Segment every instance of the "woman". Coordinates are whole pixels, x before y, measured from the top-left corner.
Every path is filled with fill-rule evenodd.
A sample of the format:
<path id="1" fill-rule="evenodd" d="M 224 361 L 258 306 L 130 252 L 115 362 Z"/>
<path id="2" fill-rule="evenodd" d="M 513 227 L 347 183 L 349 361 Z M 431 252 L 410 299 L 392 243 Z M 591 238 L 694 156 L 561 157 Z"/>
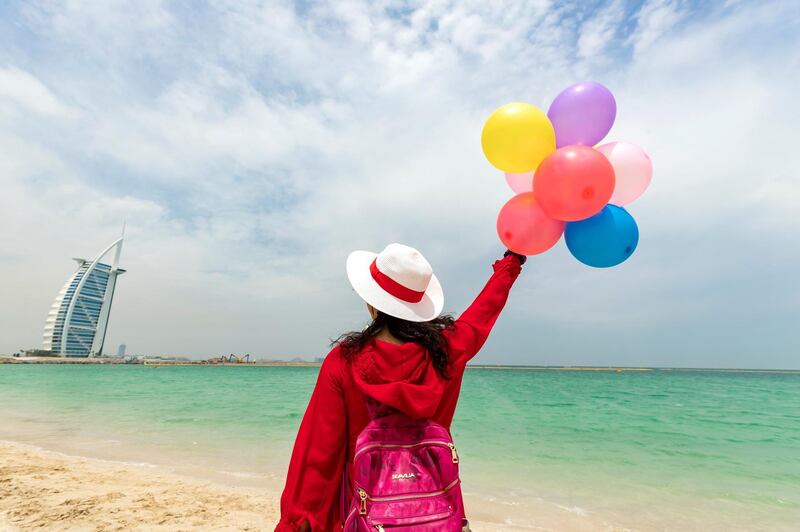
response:
<path id="1" fill-rule="evenodd" d="M 369 398 L 416 418 L 430 419 L 449 429 L 454 413 L 466 364 L 481 348 L 506 302 L 510 288 L 518 276 L 525 257 L 507 251 L 504 258 L 495 262 L 493 275 L 471 306 L 457 320 L 440 315 L 443 307 L 443 291 L 429 264 L 417 250 L 400 244 L 391 244 L 378 254 L 362 251 L 352 252 L 347 261 L 347 275 L 356 293 L 364 300 L 373 321 L 364 331 L 343 335 L 325 359 L 296 440 L 281 501 L 281 518 L 275 532 L 302 531 L 327 532 L 341 529 L 342 496 L 352 492 L 352 486 L 342 487 L 342 478 L 352 478 L 352 471 L 345 471 L 352 463 L 356 438 L 370 420 L 366 402 Z"/>

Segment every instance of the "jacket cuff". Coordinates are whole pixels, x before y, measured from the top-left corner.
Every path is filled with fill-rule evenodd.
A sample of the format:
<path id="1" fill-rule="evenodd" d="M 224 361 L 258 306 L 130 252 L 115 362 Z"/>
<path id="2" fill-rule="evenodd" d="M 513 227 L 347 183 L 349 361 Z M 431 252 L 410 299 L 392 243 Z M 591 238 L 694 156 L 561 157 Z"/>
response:
<path id="1" fill-rule="evenodd" d="M 309 522 L 311 531 L 315 532 L 321 529 L 312 517 L 307 515 L 300 515 L 295 518 L 295 520 L 291 520 L 287 517 L 282 517 L 278 524 L 276 525 L 275 532 L 298 532 L 300 529 L 300 523 L 307 521 Z"/>
<path id="2" fill-rule="evenodd" d="M 499 273 L 501 271 L 506 271 L 514 276 L 518 276 L 521 271 L 521 264 L 519 259 L 515 254 L 510 254 L 494 262 L 493 267 L 495 273 Z"/>

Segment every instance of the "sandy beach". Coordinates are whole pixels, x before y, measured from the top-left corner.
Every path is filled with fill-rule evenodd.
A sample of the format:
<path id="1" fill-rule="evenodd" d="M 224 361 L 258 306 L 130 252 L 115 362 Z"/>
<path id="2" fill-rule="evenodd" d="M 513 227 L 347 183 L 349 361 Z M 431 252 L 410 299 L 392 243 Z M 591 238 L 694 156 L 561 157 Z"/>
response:
<path id="1" fill-rule="evenodd" d="M 279 494 L 262 488 L 254 487 L 232 486 L 174 474 L 159 467 L 67 455 L 19 443 L 0 441 L 0 531 L 35 530 L 83 531 L 142 530 L 166 531 L 187 530 L 243 531 L 272 530 L 279 517 Z M 554 528 L 548 525 L 523 528 L 473 519 L 473 529 L 481 531 L 564 530 L 580 530 L 580 518 L 572 522 L 562 520 L 570 514 L 552 515 Z"/>
<path id="2" fill-rule="evenodd" d="M 279 494 L 264 488 L 229 485 L 176 474 L 157 466 L 74 456 L 9 441 L 0 441 L 0 531 L 46 530 L 77 531 L 151 530 L 156 531 L 201 530 L 230 531 L 272 530 L 279 518 Z M 558 509 L 542 503 L 536 522 L 521 526 L 519 519 L 531 510 L 509 507 L 505 523 L 497 522 L 495 512 L 481 505 L 475 497 L 467 493 L 464 500 L 471 510 L 472 530 L 485 532 L 624 530 L 628 529 L 608 527 L 568 508 Z"/>
<path id="3" fill-rule="evenodd" d="M 207 530 L 267 530 L 274 526 L 279 514 L 277 495 L 258 489 L 230 487 L 169 474 L 152 467 L 68 456 L 20 444 L 0 442 L 0 530 L 26 530 L 35 529 L 58 530 L 172 530 L 200 529 Z"/>

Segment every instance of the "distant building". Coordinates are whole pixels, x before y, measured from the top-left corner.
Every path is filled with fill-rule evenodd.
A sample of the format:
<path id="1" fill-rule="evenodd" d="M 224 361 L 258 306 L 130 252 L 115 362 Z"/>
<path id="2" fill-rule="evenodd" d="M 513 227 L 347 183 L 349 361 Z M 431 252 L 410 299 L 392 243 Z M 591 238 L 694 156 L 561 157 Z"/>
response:
<path id="1" fill-rule="evenodd" d="M 102 356 L 106 331 L 117 277 L 126 271 L 118 267 L 124 236 L 124 226 L 122 235 L 91 261 L 79 258 L 73 259 L 78 263 L 78 267 L 59 292 L 52 305 L 45 324 L 43 339 L 43 349 L 62 356 L 75 357 Z M 114 250 L 113 261 L 111 265 L 100 261 Z"/>
<path id="2" fill-rule="evenodd" d="M 117 355 L 117 357 L 124 357 L 126 354 L 126 344 L 123 343 L 118 346 Z"/>

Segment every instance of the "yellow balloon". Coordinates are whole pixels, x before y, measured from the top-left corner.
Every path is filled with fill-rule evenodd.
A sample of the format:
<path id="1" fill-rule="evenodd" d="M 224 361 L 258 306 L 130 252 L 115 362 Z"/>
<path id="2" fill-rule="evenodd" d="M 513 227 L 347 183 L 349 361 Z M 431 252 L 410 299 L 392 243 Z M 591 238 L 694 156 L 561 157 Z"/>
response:
<path id="1" fill-rule="evenodd" d="M 481 141 L 484 154 L 491 164 L 504 172 L 515 173 L 529 172 L 536 169 L 544 158 L 556 150 L 555 132 L 551 121 L 541 109 L 526 103 L 509 103 L 494 111 L 483 127 Z"/>

